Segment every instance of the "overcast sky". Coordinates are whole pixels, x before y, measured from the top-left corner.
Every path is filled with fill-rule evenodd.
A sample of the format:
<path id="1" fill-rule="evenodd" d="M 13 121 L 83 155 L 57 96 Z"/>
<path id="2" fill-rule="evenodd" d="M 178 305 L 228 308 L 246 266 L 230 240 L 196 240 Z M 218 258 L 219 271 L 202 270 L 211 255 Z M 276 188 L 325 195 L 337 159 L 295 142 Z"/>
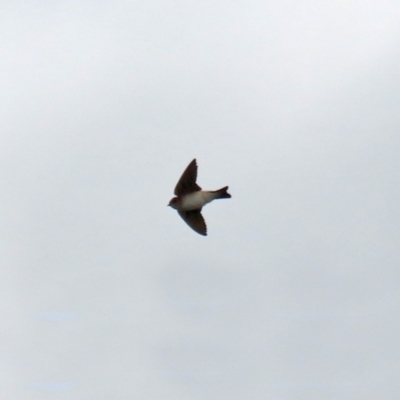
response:
<path id="1" fill-rule="evenodd" d="M 400 187 L 400 5 L 398 1 L 251 0 L 247 1 L 6 1 L 0 3 L 0 214 L 0 397 L 9 400 L 87 399 L 190 400 L 348 400 L 398 399 L 400 388 Z M 209 233 L 205 238 L 193 232 L 168 205 L 176 183 L 187 164 L 196 156 L 199 166 L 198 182 L 204 189 L 217 189 L 228 184 L 232 199 L 213 202 L 203 210 Z"/>

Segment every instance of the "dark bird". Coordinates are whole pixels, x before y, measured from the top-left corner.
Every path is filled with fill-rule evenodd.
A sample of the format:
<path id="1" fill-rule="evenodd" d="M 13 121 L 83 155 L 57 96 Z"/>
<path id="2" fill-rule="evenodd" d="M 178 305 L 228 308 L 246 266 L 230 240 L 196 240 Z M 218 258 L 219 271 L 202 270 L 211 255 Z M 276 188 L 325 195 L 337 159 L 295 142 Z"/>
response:
<path id="1" fill-rule="evenodd" d="M 196 159 L 194 159 L 185 170 L 179 180 L 174 190 L 175 197 L 171 199 L 168 205 L 177 210 L 182 219 L 195 231 L 200 234 L 206 236 L 207 234 L 207 227 L 204 219 L 201 213 L 202 207 L 206 204 L 216 199 L 232 198 L 228 191 L 228 185 L 218 190 L 212 191 L 206 191 L 196 184 L 197 172 L 197 166 Z"/>

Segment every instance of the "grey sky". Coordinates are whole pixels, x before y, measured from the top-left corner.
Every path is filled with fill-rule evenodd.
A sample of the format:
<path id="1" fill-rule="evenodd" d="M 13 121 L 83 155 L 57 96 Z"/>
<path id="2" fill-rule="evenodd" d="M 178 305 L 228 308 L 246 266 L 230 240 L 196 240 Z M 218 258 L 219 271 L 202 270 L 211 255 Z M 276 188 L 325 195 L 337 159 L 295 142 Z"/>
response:
<path id="1" fill-rule="evenodd" d="M 113 2 L 84 0 L 63 2 L 4 1 L 0 6 L 1 213 L 0 236 L 0 391 L 6 400 L 87 399 L 192 400 L 398 399 L 400 371 L 400 249 L 400 160 L 400 5 L 394 1 L 192 1 Z M 199 163 L 199 185 L 210 190 L 229 184 L 232 199 L 211 203 L 204 210 L 209 236 L 196 235 L 167 205 L 180 174 L 195 156 Z"/>

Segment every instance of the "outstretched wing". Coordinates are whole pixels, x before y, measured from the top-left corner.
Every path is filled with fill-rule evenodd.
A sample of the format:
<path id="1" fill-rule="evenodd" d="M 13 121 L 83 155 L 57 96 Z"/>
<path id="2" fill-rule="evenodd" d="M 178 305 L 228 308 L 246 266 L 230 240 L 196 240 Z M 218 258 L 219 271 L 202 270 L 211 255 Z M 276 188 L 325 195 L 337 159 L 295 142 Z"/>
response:
<path id="1" fill-rule="evenodd" d="M 206 236 L 207 234 L 207 227 L 204 219 L 201 213 L 201 209 L 196 209 L 198 210 L 184 211 L 178 211 L 179 214 L 182 218 L 193 230 L 202 235 Z"/>
<path id="2" fill-rule="evenodd" d="M 197 174 L 197 164 L 195 158 L 188 166 L 183 173 L 178 182 L 174 190 L 175 195 L 179 196 L 194 192 L 201 190 L 201 188 L 196 184 Z"/>

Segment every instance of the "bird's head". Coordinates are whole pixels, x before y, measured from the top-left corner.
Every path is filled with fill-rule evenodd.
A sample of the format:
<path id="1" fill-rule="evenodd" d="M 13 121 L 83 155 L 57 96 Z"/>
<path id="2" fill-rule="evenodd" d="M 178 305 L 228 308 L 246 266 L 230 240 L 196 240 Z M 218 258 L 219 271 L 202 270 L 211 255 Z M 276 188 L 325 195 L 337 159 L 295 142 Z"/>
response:
<path id="1" fill-rule="evenodd" d="M 179 198 L 175 197 L 171 199 L 168 205 L 169 206 L 170 206 L 175 209 L 177 209 L 178 203 L 178 199 Z"/>

